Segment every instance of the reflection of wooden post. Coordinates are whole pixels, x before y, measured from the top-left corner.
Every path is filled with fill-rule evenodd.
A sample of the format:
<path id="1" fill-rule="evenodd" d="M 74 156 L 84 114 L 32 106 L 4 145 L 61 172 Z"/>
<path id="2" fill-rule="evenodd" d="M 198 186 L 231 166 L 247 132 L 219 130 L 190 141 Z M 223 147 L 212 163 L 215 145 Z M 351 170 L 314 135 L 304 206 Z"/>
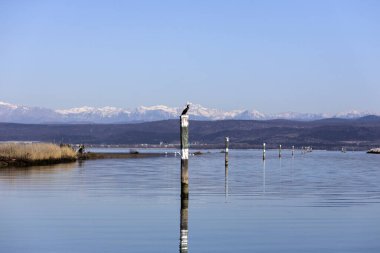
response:
<path id="1" fill-rule="evenodd" d="M 265 160 L 265 151 L 266 153 L 265 148 L 266 144 L 264 142 L 263 144 L 263 160 Z"/>
<path id="2" fill-rule="evenodd" d="M 225 137 L 225 166 L 228 166 L 228 160 L 229 144 L 229 137 Z"/>
<path id="3" fill-rule="evenodd" d="M 188 120 L 189 116 L 187 115 L 182 115 L 180 118 L 181 126 L 180 130 L 181 140 L 181 197 L 188 198 L 189 191 L 188 186 L 188 162 L 189 152 L 188 135 L 188 131 L 189 121 Z"/>
<path id="4" fill-rule="evenodd" d="M 282 145 L 280 143 L 279 148 L 279 158 L 281 158 Z"/>
<path id="5" fill-rule="evenodd" d="M 225 197 L 227 201 L 228 193 L 228 163 L 229 162 L 225 163 Z"/>
<path id="6" fill-rule="evenodd" d="M 264 159 L 263 164 L 263 191 L 265 194 L 266 190 L 266 166 L 265 162 L 266 163 Z"/>
<path id="7" fill-rule="evenodd" d="M 183 198 L 181 198 L 181 204 L 180 223 L 180 253 L 187 253 L 188 251 L 188 201 L 190 200 Z"/>

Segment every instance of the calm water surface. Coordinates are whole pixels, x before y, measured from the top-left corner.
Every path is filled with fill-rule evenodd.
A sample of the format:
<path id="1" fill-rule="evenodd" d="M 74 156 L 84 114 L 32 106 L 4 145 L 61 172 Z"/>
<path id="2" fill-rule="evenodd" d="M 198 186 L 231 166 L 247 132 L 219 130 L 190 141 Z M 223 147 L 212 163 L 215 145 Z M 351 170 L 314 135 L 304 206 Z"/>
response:
<path id="1" fill-rule="evenodd" d="M 279 159 L 276 151 L 268 151 L 265 163 L 261 160 L 261 152 L 253 150 L 230 150 L 228 177 L 225 176 L 224 155 L 215 150 L 200 156 L 192 156 L 189 161 L 190 195 L 188 217 L 188 252 L 380 252 L 380 155 L 370 155 L 360 152 L 350 152 L 346 153 L 317 151 L 303 155 L 298 152 L 292 160 L 290 151 L 283 151 L 283 158 Z M 168 157 L 124 160 L 99 160 L 45 167 L 34 167 L 26 169 L 0 169 L 0 252 L 34 252 L 38 253 L 71 252 L 179 252 L 180 224 L 180 158 L 169 154 Z"/>

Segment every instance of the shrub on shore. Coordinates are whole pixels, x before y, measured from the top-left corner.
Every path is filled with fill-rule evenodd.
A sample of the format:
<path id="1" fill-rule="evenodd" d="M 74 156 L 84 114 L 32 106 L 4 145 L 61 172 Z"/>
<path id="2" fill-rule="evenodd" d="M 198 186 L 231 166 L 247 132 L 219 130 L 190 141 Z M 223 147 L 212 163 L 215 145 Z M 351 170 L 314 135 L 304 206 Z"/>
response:
<path id="1" fill-rule="evenodd" d="M 0 158 L 11 160 L 11 159 L 27 161 L 32 161 L 55 160 L 71 160 L 76 159 L 76 152 L 71 148 L 67 146 L 63 146 L 61 147 L 57 145 L 48 143 L 4 143 L 0 145 Z"/>

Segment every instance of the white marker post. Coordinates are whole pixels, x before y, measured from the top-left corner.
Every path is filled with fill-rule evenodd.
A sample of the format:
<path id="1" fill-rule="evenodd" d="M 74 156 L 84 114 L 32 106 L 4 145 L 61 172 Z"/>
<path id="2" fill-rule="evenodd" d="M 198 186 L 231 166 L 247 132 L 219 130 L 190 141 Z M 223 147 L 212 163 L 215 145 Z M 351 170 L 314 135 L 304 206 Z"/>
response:
<path id="1" fill-rule="evenodd" d="M 279 148 L 279 158 L 283 157 L 282 156 L 281 151 L 282 153 L 282 146 L 280 143 Z"/>

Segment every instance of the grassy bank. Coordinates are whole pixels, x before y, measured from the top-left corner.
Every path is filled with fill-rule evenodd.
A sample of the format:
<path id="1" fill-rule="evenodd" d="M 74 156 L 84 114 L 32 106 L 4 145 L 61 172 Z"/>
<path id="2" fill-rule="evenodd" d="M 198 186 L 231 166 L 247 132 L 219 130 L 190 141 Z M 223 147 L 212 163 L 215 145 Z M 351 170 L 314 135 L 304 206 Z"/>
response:
<path id="1" fill-rule="evenodd" d="M 48 143 L 4 143 L 0 145 L 0 167 L 15 166 L 25 166 L 36 165 L 53 164 L 63 162 L 75 161 L 77 159 L 76 152 L 72 148 L 65 146 L 61 147 L 57 145 Z"/>

